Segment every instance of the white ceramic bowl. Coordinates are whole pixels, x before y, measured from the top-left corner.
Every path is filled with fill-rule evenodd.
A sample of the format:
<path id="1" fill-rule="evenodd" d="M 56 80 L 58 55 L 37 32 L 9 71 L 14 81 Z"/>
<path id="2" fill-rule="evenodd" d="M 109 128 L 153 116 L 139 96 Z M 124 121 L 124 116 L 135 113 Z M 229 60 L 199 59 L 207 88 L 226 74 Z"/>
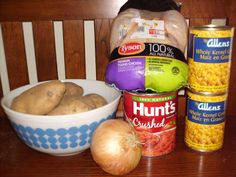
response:
<path id="1" fill-rule="evenodd" d="M 2 106 L 8 117 L 14 129 L 21 140 L 27 145 L 32 148 L 41 152 L 47 153 L 53 155 L 71 155 L 79 153 L 89 148 L 90 146 L 91 137 L 96 127 L 102 122 L 108 119 L 114 119 L 117 108 L 121 94 L 118 90 L 108 86 L 102 81 L 81 80 L 77 79 L 63 80 L 73 82 L 83 87 L 85 94 L 90 93 L 95 93 L 99 94 L 105 98 L 108 102 L 108 104 L 99 108 L 86 112 L 68 115 L 50 116 L 33 115 L 21 113 L 11 110 L 10 107 L 12 101 L 17 95 L 37 84 L 30 84 L 16 89 L 10 92 L 4 96 L 1 102 Z"/>

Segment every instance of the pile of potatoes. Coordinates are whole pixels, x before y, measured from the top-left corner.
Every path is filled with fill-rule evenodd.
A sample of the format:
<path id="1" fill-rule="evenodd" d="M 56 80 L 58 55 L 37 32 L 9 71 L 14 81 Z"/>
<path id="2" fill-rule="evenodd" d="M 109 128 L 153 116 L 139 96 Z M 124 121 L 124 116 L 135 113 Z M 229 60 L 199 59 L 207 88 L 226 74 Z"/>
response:
<path id="1" fill-rule="evenodd" d="M 15 111 L 29 114 L 40 115 L 62 115 L 78 113 L 87 111 L 103 106 L 108 102 L 100 95 L 92 93 L 85 95 L 82 87 L 72 82 L 62 82 L 58 80 L 54 80 L 52 81 L 46 82 L 35 86 L 25 91 L 21 94 L 13 99 L 13 101 L 11 105 L 11 109 Z"/>

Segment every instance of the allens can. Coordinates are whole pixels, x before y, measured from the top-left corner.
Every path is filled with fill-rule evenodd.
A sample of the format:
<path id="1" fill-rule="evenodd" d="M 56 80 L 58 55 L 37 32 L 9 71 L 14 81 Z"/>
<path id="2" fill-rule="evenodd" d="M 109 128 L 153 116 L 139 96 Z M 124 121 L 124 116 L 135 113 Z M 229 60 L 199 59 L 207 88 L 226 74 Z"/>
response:
<path id="1" fill-rule="evenodd" d="M 160 94 L 153 93 L 149 94 L 145 93 L 141 93 L 124 91 L 124 96 L 123 94 L 124 102 L 124 107 L 125 117 L 128 122 L 132 123 L 138 134 L 142 144 L 142 156 L 158 156 L 162 155 L 167 154 L 174 150 L 176 145 L 176 128 L 177 106 L 177 92 L 173 92 Z"/>
<path id="2" fill-rule="evenodd" d="M 188 57 L 189 73 L 188 82 L 189 86 L 193 90 L 199 92 L 222 93 L 227 92 L 229 81 L 230 72 L 231 58 L 233 38 L 234 32 L 234 28 L 227 26 L 206 25 L 204 26 L 199 26 L 190 28 Z"/>
<path id="3" fill-rule="evenodd" d="M 185 144 L 192 149 L 204 152 L 215 151 L 222 148 L 223 144 L 224 135 L 225 121 L 225 117 L 227 94 L 218 94 L 212 95 L 200 93 L 196 93 L 189 90 L 187 92 L 188 97 L 187 100 L 187 116 L 185 122 Z"/>

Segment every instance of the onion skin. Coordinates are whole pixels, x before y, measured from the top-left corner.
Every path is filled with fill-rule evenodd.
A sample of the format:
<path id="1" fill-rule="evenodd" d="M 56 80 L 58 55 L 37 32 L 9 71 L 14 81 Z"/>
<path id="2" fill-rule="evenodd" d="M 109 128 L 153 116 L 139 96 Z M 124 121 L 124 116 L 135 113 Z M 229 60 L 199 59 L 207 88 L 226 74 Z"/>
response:
<path id="1" fill-rule="evenodd" d="M 141 144 L 135 131 L 133 127 L 123 120 L 117 119 L 112 119 L 104 122 L 98 126 L 93 135 L 90 148 L 92 156 L 95 162 L 105 171 L 113 175 L 123 175 L 128 173 L 135 169 L 138 164 L 140 160 L 142 155 L 142 151 Z"/>

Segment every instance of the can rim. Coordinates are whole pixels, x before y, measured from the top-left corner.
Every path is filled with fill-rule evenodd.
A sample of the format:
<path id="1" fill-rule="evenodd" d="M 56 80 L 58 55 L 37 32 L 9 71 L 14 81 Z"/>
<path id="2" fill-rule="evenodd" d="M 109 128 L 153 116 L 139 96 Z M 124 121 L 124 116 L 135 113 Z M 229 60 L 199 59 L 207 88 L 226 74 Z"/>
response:
<path id="1" fill-rule="evenodd" d="M 177 91 L 164 92 L 160 92 L 158 93 L 159 92 L 148 93 L 144 92 L 130 91 L 124 90 L 123 93 L 134 94 L 142 96 L 163 96 L 167 95 L 176 94 L 179 92 Z"/>
<path id="2" fill-rule="evenodd" d="M 211 150 L 207 149 L 202 149 L 195 147 L 194 146 L 189 144 L 185 141 L 185 145 L 191 150 L 197 152 L 203 153 L 204 154 L 208 153 L 212 153 L 216 151 L 220 151 L 218 150 L 222 149 L 223 145 L 219 145 L 221 146 L 214 149 L 209 149 Z"/>
<path id="3" fill-rule="evenodd" d="M 221 25 L 209 24 L 207 25 L 193 26 L 190 28 L 195 29 L 204 30 L 208 31 L 223 30 L 230 30 L 235 28 L 227 25 Z"/>
<path id="4" fill-rule="evenodd" d="M 187 88 L 186 91 L 191 93 L 205 96 L 222 96 L 227 94 L 229 92 L 225 91 L 227 92 L 214 93 L 208 92 L 203 92 L 199 91 L 201 92 L 195 90 L 191 88 Z"/>

